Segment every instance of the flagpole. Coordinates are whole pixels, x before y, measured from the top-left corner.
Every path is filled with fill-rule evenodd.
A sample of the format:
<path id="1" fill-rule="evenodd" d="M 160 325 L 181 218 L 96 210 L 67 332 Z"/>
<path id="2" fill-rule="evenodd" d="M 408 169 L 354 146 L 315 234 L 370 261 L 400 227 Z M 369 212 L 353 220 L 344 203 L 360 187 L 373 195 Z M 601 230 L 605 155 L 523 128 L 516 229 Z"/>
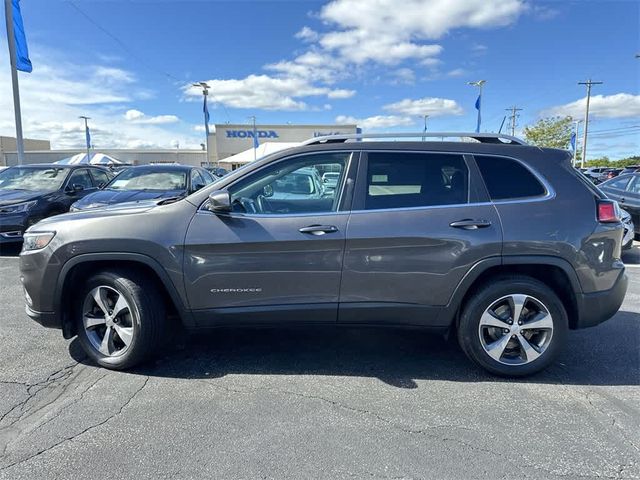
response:
<path id="1" fill-rule="evenodd" d="M 90 137 L 88 127 L 88 119 L 90 119 L 90 117 L 85 116 L 81 116 L 78 118 L 83 119 L 84 119 L 85 129 L 86 151 L 87 159 L 87 163 L 90 163 Z"/>
<path id="2" fill-rule="evenodd" d="M 5 0 L 5 13 L 7 37 L 9 51 L 11 70 L 13 92 L 14 108 L 16 128 L 16 138 L 18 165 L 24 164 L 24 146 L 19 91 L 19 87 L 17 69 L 16 52 L 14 32 L 13 21 L 13 10 L 11 0 Z"/>

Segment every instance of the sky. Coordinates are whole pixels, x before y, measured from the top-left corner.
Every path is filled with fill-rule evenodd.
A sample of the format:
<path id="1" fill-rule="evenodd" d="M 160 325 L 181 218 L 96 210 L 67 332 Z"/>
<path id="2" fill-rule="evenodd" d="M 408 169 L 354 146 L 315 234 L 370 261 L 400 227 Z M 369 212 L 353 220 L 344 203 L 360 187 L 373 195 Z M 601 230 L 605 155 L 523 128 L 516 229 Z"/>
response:
<path id="1" fill-rule="evenodd" d="M 640 55 L 640 1 L 437 0 L 227 1 L 205 0 L 20 0 L 34 72 L 19 74 L 25 137 L 50 139 L 54 148 L 83 147 L 85 139 L 81 115 L 89 115 L 94 148 L 198 148 L 204 139 L 201 91 L 190 86 L 197 81 L 209 82 L 211 123 L 249 123 L 253 114 L 259 124 L 290 123 L 313 124 L 356 123 L 366 131 L 422 131 L 425 113 L 430 131 L 471 131 L 475 130 L 477 89 L 466 82 L 485 80 L 482 108 L 482 131 L 498 131 L 509 107 L 520 107 L 515 134 L 543 117 L 561 114 L 583 119 L 586 87 L 577 83 L 590 79 L 605 82 L 592 88 L 588 157 L 608 156 L 613 159 L 640 154 Z M 15 135 L 7 43 L 4 33 L 0 41 L 0 135 Z M 511 130 L 506 120 L 502 132 Z"/>

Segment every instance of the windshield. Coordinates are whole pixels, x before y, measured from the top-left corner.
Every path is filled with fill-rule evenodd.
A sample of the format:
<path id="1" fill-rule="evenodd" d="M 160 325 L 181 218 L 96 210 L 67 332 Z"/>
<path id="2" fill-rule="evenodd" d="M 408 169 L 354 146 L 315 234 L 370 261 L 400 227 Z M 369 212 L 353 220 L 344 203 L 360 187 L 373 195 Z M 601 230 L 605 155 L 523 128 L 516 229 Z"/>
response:
<path id="1" fill-rule="evenodd" d="M 163 170 L 143 168 L 131 168 L 122 172 L 109 183 L 105 188 L 116 190 L 185 190 L 187 182 L 186 172 L 175 170 Z"/>
<path id="2" fill-rule="evenodd" d="M 0 189 L 7 190 L 51 191 L 58 190 L 62 185 L 67 175 L 69 169 L 60 167 L 50 167 L 12 167 L 0 172 Z"/>

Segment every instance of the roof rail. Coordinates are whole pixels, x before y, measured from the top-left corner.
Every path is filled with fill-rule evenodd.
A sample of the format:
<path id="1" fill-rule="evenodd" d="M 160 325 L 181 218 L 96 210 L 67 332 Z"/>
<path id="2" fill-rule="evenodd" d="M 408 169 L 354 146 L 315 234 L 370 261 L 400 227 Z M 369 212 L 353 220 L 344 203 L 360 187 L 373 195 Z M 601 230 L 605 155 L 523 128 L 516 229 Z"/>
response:
<path id="1" fill-rule="evenodd" d="M 387 138 L 421 138 L 423 142 L 428 138 L 441 138 L 444 142 L 444 138 L 469 138 L 477 141 L 481 143 L 510 145 L 528 145 L 525 141 L 513 136 L 503 134 L 491 133 L 446 132 L 419 132 L 415 133 L 375 133 L 367 134 L 363 133 L 351 134 L 339 134 L 323 136 L 312 138 L 302 143 L 302 145 L 314 145 L 326 143 L 345 143 L 351 140 L 355 140 Z"/>

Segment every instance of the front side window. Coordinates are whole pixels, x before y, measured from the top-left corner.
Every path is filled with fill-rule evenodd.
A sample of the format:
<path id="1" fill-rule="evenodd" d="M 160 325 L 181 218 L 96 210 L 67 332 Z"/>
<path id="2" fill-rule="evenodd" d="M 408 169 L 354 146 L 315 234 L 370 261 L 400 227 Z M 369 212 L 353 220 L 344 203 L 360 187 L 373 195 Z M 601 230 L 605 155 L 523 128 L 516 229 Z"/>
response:
<path id="1" fill-rule="evenodd" d="M 80 169 L 73 172 L 68 182 L 68 186 L 75 188 L 77 186 L 82 186 L 84 190 L 88 189 L 93 188 L 92 178 L 91 177 L 88 170 L 84 169 Z"/>
<path id="2" fill-rule="evenodd" d="M 229 188 L 234 212 L 242 213 L 265 214 L 299 214 L 332 212 L 338 209 L 340 187 L 345 173 L 350 153 L 342 152 L 301 156 L 279 162 L 250 175 Z M 338 176 L 335 184 L 327 185 L 323 181 L 323 176 L 329 172 Z"/>
<path id="3" fill-rule="evenodd" d="M 480 170 L 489 194 L 492 200 L 506 200 L 541 196 L 546 193 L 546 189 L 534 175 L 525 167 L 515 160 L 503 157 L 491 156 L 473 155 Z"/>
<path id="4" fill-rule="evenodd" d="M 368 153 L 367 181 L 364 206 L 366 210 L 377 209 L 423 207 L 468 203 L 469 172 L 463 157 L 457 154 L 416 153 L 408 152 L 392 152 L 388 153 Z"/>
<path id="5" fill-rule="evenodd" d="M 0 190 L 17 190 L 40 191 L 54 191 L 60 189 L 70 169 L 64 167 L 12 167 L 0 172 Z"/>

